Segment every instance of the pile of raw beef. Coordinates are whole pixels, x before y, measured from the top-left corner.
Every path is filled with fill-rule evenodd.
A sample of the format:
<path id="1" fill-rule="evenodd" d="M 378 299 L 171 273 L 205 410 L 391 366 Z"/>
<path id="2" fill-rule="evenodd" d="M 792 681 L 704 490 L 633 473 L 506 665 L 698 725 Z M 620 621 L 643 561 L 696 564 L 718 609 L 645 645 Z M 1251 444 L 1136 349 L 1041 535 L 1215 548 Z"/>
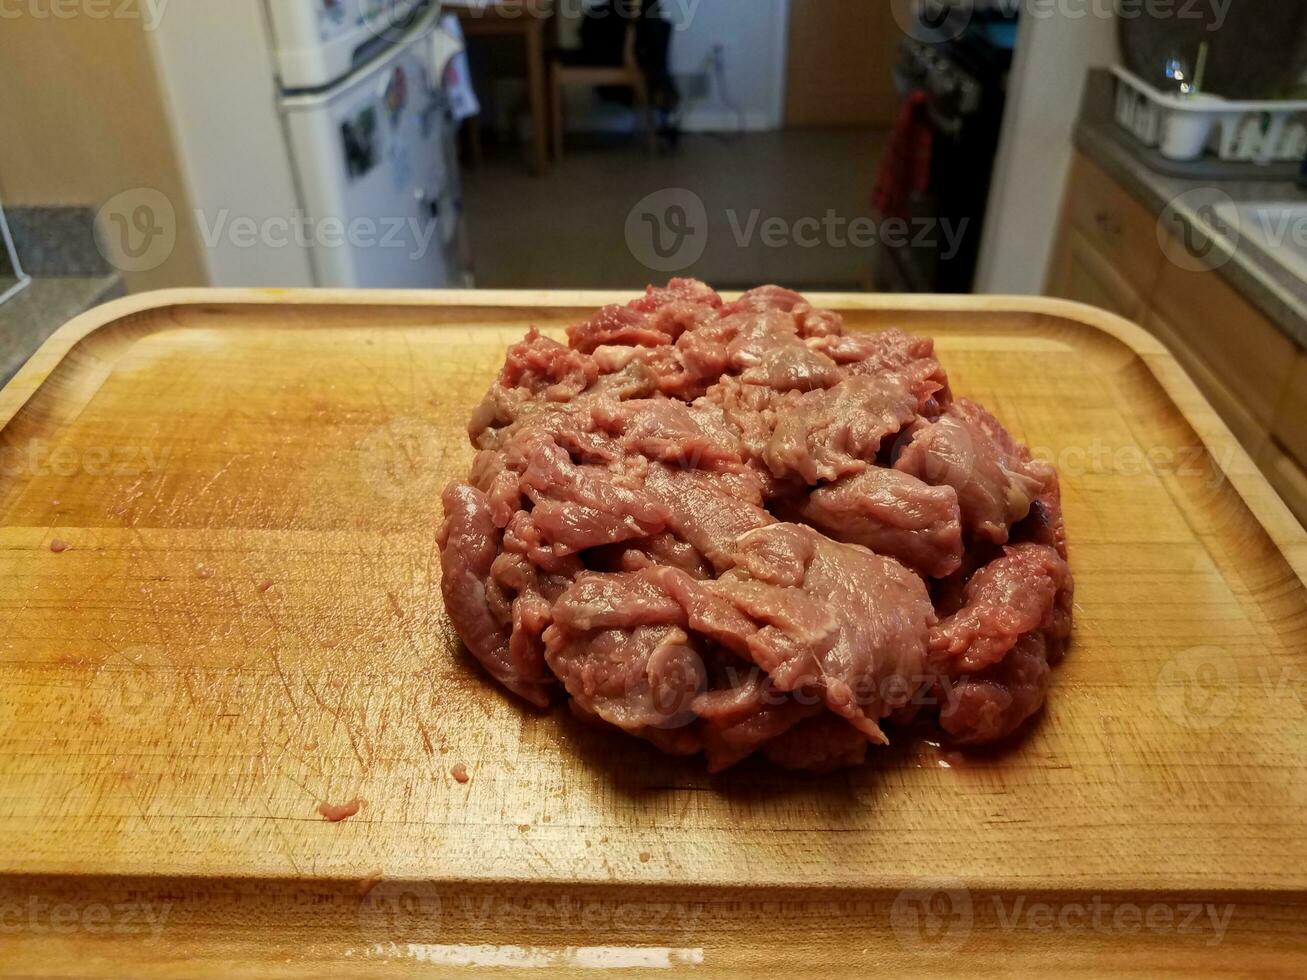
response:
<path id="1" fill-rule="evenodd" d="M 1056 472 L 1021 446 L 979 405 L 953 397 L 931 341 L 900 332 L 845 333 L 840 318 L 779 287 L 762 287 L 729 304 L 699 281 L 675 280 L 624 307 L 610 306 L 569 330 L 567 347 L 533 332 L 509 350 L 502 372 L 469 423 L 476 456 L 469 479 L 446 488 L 440 539 L 444 599 L 453 624 L 474 657 L 505 687 L 542 708 L 562 693 L 578 716 L 616 727 L 675 754 L 705 753 L 711 770 L 724 769 L 757 751 L 781 766 L 822 771 L 863 761 L 868 743 L 887 744 L 885 729 L 911 727 L 962 745 L 989 743 L 1011 734 L 1041 706 L 1070 631 L 1072 594 Z"/>

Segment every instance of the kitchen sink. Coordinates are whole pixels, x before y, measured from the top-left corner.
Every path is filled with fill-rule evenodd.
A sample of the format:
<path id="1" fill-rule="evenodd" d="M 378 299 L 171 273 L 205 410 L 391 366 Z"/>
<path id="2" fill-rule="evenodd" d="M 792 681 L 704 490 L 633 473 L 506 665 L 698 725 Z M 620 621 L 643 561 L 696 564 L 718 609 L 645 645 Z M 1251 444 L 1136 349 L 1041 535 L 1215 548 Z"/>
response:
<path id="1" fill-rule="evenodd" d="M 1298 279 L 1307 283 L 1307 202 L 1255 202 L 1245 203 L 1223 202 L 1215 206 L 1216 217 L 1228 228 L 1237 230 L 1239 238 L 1252 244 Z"/>

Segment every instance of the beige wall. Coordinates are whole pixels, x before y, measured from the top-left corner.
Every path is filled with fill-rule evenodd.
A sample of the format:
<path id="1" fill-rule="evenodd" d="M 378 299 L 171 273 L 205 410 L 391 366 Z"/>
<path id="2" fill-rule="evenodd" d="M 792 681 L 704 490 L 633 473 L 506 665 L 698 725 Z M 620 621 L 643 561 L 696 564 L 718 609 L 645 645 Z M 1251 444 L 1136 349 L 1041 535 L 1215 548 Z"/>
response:
<path id="1" fill-rule="evenodd" d="M 174 203 L 179 218 L 190 213 L 143 23 L 136 18 L 102 18 L 83 15 L 62 19 L 21 16 L 0 21 L 0 201 L 17 204 L 88 204 L 96 207 L 121 191 L 142 187 L 156 188 Z M 131 292 L 180 285 L 205 285 L 205 275 L 191 221 L 179 220 L 177 245 L 168 259 L 156 269 L 124 275 Z"/>

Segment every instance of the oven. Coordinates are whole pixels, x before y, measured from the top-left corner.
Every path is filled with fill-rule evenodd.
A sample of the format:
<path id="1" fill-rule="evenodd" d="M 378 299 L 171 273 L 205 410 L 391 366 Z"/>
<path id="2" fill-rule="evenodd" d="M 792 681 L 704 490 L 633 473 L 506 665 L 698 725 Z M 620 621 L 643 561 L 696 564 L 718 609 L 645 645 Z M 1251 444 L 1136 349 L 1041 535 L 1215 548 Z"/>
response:
<path id="1" fill-rule="evenodd" d="M 964 293 L 972 291 L 993 170 L 999 144 L 1009 71 L 1016 37 L 1016 14 L 1000 8 L 978 13 L 959 37 L 934 44 L 905 38 L 894 71 L 896 87 L 906 100 L 915 92 L 922 111 L 914 125 L 929 129 L 929 160 L 918 162 L 923 172 L 916 185 L 890 206 L 895 216 L 908 221 L 909 235 L 883 236 L 874 267 L 875 288 L 882 291 Z M 891 215 L 881 213 L 876 216 L 882 221 Z"/>

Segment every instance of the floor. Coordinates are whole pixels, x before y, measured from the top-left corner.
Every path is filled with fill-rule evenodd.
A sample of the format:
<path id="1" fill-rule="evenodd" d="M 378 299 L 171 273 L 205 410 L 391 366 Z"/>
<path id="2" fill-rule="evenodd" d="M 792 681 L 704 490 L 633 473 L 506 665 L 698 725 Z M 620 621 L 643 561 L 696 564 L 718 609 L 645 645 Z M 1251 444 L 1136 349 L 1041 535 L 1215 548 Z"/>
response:
<path id="1" fill-rule="evenodd" d="M 686 134 L 675 154 L 649 154 L 634 140 L 579 143 L 570 140 L 566 158 L 545 177 L 530 177 L 518 152 L 488 152 L 480 166 L 465 174 L 465 204 L 479 288 L 591 288 L 636 289 L 673 275 L 694 275 L 723 290 L 773 282 L 802 289 L 868 289 L 871 258 L 868 246 L 849 241 L 849 221 L 867 218 L 869 197 L 887 136 L 881 131 L 801 131 L 729 135 Z"/>

